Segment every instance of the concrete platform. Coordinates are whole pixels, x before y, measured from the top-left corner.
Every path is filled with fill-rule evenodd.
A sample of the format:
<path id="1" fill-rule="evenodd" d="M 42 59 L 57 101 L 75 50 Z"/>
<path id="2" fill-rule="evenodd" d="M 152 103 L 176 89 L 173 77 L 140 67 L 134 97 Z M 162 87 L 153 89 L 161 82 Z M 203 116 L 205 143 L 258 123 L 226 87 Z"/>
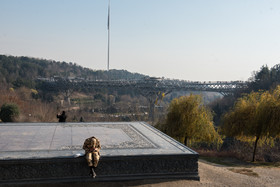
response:
<path id="1" fill-rule="evenodd" d="M 0 184 L 38 183 L 51 182 L 57 183 L 73 181 L 74 182 L 91 180 L 100 181 L 129 180 L 155 178 L 168 178 L 172 179 L 177 178 L 199 180 L 198 171 L 198 154 L 190 149 L 149 125 L 143 122 L 121 122 L 117 123 L 9 123 L 0 123 Z M 83 153 L 82 147 L 84 140 L 91 136 L 95 136 L 100 140 L 102 149 L 100 162 L 96 172 L 98 176 L 94 180 L 88 176 L 88 168 Z"/>

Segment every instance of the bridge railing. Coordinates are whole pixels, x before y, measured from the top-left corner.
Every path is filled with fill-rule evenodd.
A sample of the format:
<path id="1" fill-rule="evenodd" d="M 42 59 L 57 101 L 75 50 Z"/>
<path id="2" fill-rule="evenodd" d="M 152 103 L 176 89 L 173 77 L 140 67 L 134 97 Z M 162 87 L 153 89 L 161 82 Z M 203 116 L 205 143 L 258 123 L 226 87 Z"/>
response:
<path id="1" fill-rule="evenodd" d="M 82 79 L 78 79 L 46 78 L 38 78 L 38 80 L 49 84 L 54 87 L 56 86 L 71 87 L 76 87 L 99 88 L 127 88 L 146 89 L 163 91 L 164 90 L 172 90 L 201 91 L 205 91 L 228 92 L 233 92 L 234 90 L 247 88 L 248 82 L 240 81 L 218 81 L 212 82 L 214 81 L 209 82 L 203 81 L 205 82 L 195 81 L 185 81 L 165 79 L 144 79 L 122 80 L 98 80 L 90 81 Z"/>

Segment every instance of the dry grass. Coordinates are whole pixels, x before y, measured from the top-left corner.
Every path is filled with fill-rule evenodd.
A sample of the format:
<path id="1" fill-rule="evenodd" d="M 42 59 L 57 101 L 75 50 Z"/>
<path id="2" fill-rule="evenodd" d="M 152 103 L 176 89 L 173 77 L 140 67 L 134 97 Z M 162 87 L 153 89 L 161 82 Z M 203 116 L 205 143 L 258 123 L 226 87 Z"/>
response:
<path id="1" fill-rule="evenodd" d="M 252 169 L 242 168 L 229 168 L 230 171 L 241 174 L 249 176 L 258 177 L 259 177 L 258 173 L 254 172 Z"/>
<path id="2" fill-rule="evenodd" d="M 249 145 L 248 143 L 240 142 L 236 142 L 233 146 L 229 146 L 227 150 L 220 150 L 194 149 L 194 150 L 198 152 L 201 156 L 206 157 L 217 157 L 230 158 L 234 158 L 238 160 L 246 162 L 250 162 L 252 161 L 253 151 L 253 145 Z M 276 146 L 272 147 L 269 145 L 259 145 L 257 149 L 256 156 L 255 154 L 256 162 L 254 163 L 261 163 L 263 166 L 263 163 L 271 163 L 271 165 L 275 165 L 275 163 L 279 163 L 280 161 L 280 141 L 279 139 L 275 141 L 275 145 Z"/>
<path id="3" fill-rule="evenodd" d="M 57 121 L 56 118 L 56 104 L 52 103 L 44 103 L 39 100 L 33 99 L 31 95 L 31 89 L 26 88 L 22 88 L 17 90 L 5 88 L 2 87 L 0 90 L 0 106 L 1 106 L 5 103 L 13 103 L 15 104 L 19 107 L 20 113 L 19 117 L 16 120 L 16 122 L 52 122 Z"/>
<path id="4" fill-rule="evenodd" d="M 227 166 L 236 167 L 247 167 L 245 168 L 252 167 L 280 167 L 280 163 L 279 161 L 271 162 L 258 161 L 254 162 L 244 160 L 239 158 L 234 151 L 214 151 L 196 150 L 200 155 L 200 159 L 204 160 L 211 163 Z"/>
<path id="5" fill-rule="evenodd" d="M 234 151 L 223 151 L 211 150 L 199 149 L 194 150 L 200 154 L 200 155 L 208 157 L 234 157 L 236 156 Z"/>

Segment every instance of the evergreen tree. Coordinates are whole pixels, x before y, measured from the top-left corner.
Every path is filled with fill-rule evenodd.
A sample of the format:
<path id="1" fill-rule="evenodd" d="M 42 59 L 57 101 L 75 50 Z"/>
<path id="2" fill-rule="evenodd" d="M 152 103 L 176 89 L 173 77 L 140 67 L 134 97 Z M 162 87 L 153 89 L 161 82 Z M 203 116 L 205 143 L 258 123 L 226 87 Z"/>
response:
<path id="1" fill-rule="evenodd" d="M 7 104 L 3 104 L 0 111 L 0 119 L 4 122 L 12 122 L 16 119 L 15 118 L 19 116 L 19 109 L 17 105 L 12 103 L 5 103 Z"/>

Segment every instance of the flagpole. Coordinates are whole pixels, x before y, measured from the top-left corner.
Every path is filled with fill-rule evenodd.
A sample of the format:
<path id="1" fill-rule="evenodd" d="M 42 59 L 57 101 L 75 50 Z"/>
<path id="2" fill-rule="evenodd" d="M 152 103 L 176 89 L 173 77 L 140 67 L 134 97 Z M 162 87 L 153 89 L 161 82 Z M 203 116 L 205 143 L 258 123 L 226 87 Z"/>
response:
<path id="1" fill-rule="evenodd" d="M 108 5 L 108 18 L 107 23 L 108 37 L 108 44 L 107 59 L 107 71 L 109 71 L 109 67 L 110 55 L 110 0 L 109 0 Z"/>

